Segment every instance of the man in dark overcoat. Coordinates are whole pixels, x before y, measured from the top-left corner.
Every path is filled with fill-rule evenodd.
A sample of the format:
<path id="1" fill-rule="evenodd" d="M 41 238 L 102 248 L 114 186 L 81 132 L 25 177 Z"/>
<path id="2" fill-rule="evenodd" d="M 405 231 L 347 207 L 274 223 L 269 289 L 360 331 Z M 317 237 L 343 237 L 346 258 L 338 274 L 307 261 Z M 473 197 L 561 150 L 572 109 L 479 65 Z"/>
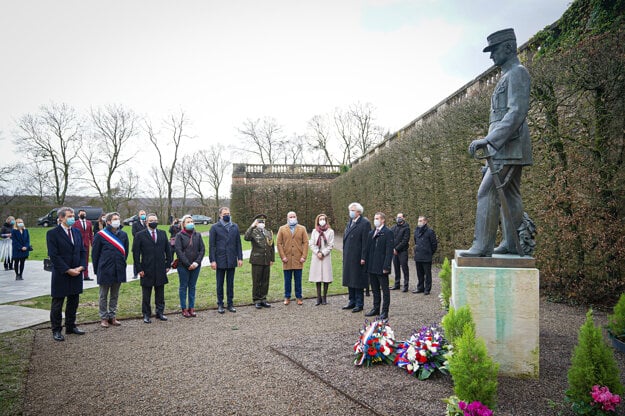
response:
<path id="1" fill-rule="evenodd" d="M 390 290 L 400 290 L 401 273 L 403 270 L 404 278 L 404 285 L 401 291 L 407 293 L 409 285 L 408 251 L 411 233 L 410 225 L 405 220 L 403 213 L 398 213 L 396 219 L 396 225 L 390 228 L 393 232 L 394 238 L 393 262 L 395 277 L 394 285 L 389 287 Z"/>
<path id="2" fill-rule="evenodd" d="M 126 282 L 126 275 L 127 259 L 129 251 L 129 241 L 126 233 L 121 230 L 120 215 L 116 212 L 106 214 L 106 227 L 97 233 L 94 240 L 92 254 L 92 262 L 99 287 L 99 313 L 102 327 L 108 328 L 110 324 L 117 326 L 122 325 L 116 318 L 117 307 L 119 291 L 122 283 Z"/>
<path id="3" fill-rule="evenodd" d="M 152 288 L 154 288 L 155 298 L 156 318 L 165 322 L 167 318 L 164 314 L 165 305 L 164 290 L 164 285 L 168 283 L 167 273 L 171 267 L 172 259 L 171 247 L 165 231 L 157 229 L 158 221 L 156 214 L 151 213 L 147 215 L 147 222 L 148 228 L 137 233 L 134 240 L 132 249 L 134 264 L 134 272 L 141 278 L 142 294 L 142 307 L 143 319 L 145 323 L 151 323 L 151 298 Z"/>
<path id="4" fill-rule="evenodd" d="M 368 237 L 365 264 L 368 273 L 373 294 L 373 308 L 364 316 L 374 316 L 378 315 L 382 319 L 388 319 L 390 300 L 389 277 L 393 257 L 394 237 L 393 231 L 385 225 L 385 213 L 379 212 L 374 215 L 374 229 L 369 232 Z M 380 305 L 382 301 L 382 308 L 380 311 Z"/>
<path id="5" fill-rule="evenodd" d="M 218 313 L 224 313 L 224 303 L 223 299 L 224 277 L 226 281 L 227 301 L 227 307 L 230 312 L 237 312 L 233 304 L 235 267 L 242 267 L 243 261 L 242 246 L 241 241 L 240 232 L 237 224 L 231 221 L 230 209 L 226 206 L 219 209 L 219 220 L 216 224 L 212 226 L 209 232 L 209 259 L 211 263 L 211 268 L 216 271 L 216 288 L 218 308 Z"/>
<path id="6" fill-rule="evenodd" d="M 265 227 L 267 216 L 264 214 L 258 214 L 254 219 L 254 221 L 246 231 L 244 239 L 251 242 L 252 247 L 250 257 L 250 262 L 252 266 L 252 274 L 253 284 L 252 291 L 253 301 L 257 309 L 272 307 L 266 300 L 269 287 L 270 271 L 271 267 L 275 261 L 275 249 L 272 231 Z"/>
<path id="7" fill-rule="evenodd" d="M 364 209 L 361 204 L 355 202 L 348 205 L 350 220 L 346 227 L 343 238 L 343 264 L 342 285 L 348 287 L 349 295 L 349 302 L 341 309 L 351 309 L 353 313 L 363 311 L 364 303 L 363 289 L 369 286 L 368 277 L 365 266 L 365 261 L 368 235 L 371 230 L 370 222 L 366 218 L 362 216 Z"/>
<path id="8" fill-rule="evenodd" d="M 66 297 L 65 322 L 66 334 L 84 335 L 84 331 L 80 330 L 76 325 L 76 313 L 79 302 L 79 296 L 83 289 L 83 280 L 82 275 L 87 266 L 86 251 L 79 230 L 72 227 L 75 221 L 73 208 L 63 207 L 58 210 L 58 225 L 47 232 L 46 237 L 48 255 L 53 266 L 51 276 L 51 306 L 50 317 L 54 340 L 63 342 L 62 327 L 62 309 Z"/>
<path id="9" fill-rule="evenodd" d="M 418 280 L 417 288 L 412 293 L 424 293 L 424 295 L 429 295 L 431 290 L 432 282 L 432 258 L 437 249 L 438 244 L 436 234 L 427 224 L 428 220 L 426 216 L 420 216 L 414 234 L 414 257 Z"/>

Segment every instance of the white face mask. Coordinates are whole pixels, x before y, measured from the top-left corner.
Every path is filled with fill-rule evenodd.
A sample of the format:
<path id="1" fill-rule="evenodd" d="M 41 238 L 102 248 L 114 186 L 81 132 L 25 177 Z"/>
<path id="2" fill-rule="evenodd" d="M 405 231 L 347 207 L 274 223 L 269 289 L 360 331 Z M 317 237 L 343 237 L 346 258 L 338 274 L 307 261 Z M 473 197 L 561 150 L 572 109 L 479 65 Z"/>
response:
<path id="1" fill-rule="evenodd" d="M 111 226 L 116 229 L 120 227 L 120 220 L 115 220 L 111 221 Z"/>
<path id="2" fill-rule="evenodd" d="M 381 221 L 379 220 L 374 220 L 374 225 L 376 228 L 380 227 L 381 223 Z"/>
<path id="3" fill-rule="evenodd" d="M 326 225 L 326 221 L 324 220 L 319 220 L 319 225 L 322 227 Z"/>
<path id="4" fill-rule="evenodd" d="M 261 229 L 262 231 L 265 227 L 265 223 L 258 223 L 257 226 L 257 228 Z"/>
<path id="5" fill-rule="evenodd" d="M 292 226 L 297 224 L 298 223 L 297 218 L 289 218 L 288 220 L 288 224 Z"/>

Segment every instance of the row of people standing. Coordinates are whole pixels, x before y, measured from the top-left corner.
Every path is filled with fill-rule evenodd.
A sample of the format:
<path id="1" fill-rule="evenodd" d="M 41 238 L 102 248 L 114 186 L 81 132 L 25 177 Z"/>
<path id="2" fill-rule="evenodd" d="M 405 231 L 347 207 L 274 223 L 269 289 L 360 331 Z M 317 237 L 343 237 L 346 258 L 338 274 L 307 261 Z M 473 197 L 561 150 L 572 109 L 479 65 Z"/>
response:
<path id="1" fill-rule="evenodd" d="M 5 271 L 14 270 L 16 280 L 23 280 L 23 273 L 25 266 L 25 262 L 33 248 L 31 244 L 29 232 L 22 218 L 15 218 L 12 216 L 8 216 L 0 231 L 0 257 L 3 261 Z"/>

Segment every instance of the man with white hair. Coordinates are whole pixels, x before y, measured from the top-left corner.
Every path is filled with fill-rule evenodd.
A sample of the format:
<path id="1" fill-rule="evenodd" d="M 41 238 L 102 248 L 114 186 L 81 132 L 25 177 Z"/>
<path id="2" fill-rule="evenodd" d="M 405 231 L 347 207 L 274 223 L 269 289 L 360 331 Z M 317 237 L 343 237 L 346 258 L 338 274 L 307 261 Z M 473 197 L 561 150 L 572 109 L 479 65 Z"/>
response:
<path id="1" fill-rule="evenodd" d="M 342 285 L 348 287 L 349 293 L 349 302 L 341 309 L 351 309 L 354 313 L 362 311 L 364 306 L 364 302 L 363 289 L 368 286 L 368 276 L 366 272 L 365 263 L 368 234 L 371 230 L 370 222 L 362 216 L 364 209 L 361 204 L 354 202 L 348 206 L 350 219 L 346 227 L 343 238 L 343 272 Z"/>

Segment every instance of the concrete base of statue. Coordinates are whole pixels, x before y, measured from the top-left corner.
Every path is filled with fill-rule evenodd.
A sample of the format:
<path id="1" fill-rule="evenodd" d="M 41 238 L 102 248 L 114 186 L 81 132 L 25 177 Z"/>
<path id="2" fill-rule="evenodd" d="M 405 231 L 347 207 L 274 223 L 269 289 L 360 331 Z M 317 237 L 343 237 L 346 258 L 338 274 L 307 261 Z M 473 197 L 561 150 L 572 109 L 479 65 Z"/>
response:
<path id="1" fill-rule="evenodd" d="M 458 249 L 452 264 L 452 295 L 450 301 L 452 307 L 458 308 L 469 304 L 476 326 L 476 335 L 484 339 L 490 355 L 500 365 L 499 372 L 503 375 L 518 377 L 539 378 L 539 271 L 535 266 L 535 259 L 531 257 L 522 257 L 515 255 L 495 255 L 491 258 L 476 258 L 458 257 Z"/>

